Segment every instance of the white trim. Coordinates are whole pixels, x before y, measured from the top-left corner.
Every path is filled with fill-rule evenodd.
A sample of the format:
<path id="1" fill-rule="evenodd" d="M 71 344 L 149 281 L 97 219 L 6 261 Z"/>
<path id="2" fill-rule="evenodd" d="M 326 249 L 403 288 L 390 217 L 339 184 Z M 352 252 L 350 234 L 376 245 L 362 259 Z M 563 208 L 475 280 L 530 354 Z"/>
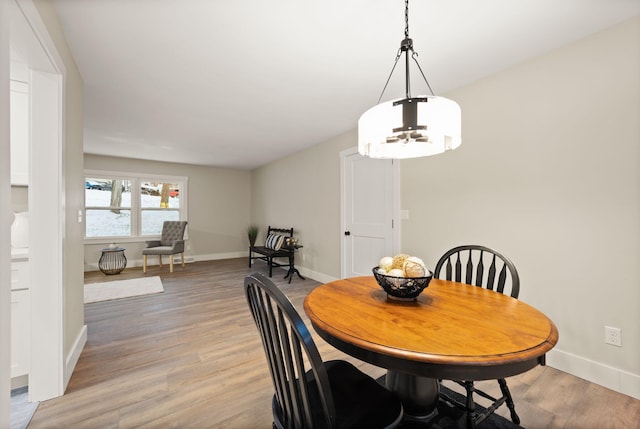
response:
<path id="1" fill-rule="evenodd" d="M 211 254 L 197 255 L 188 255 L 185 252 L 185 263 L 190 263 L 202 261 L 233 259 L 243 257 L 248 257 L 248 248 L 247 251 L 241 251 Z M 142 259 L 134 259 L 127 257 L 127 267 L 142 267 L 143 265 Z M 85 263 L 84 270 L 87 271 L 99 271 L 98 262 L 93 263 Z M 148 263 L 149 268 L 157 264 L 151 258 Z M 174 263 L 180 263 L 180 258 L 178 255 L 174 255 Z M 168 259 L 163 258 L 163 264 L 168 264 Z"/>
<path id="2" fill-rule="evenodd" d="M 151 179 L 159 179 L 159 178 L 177 181 L 187 181 L 189 177 L 185 176 L 176 176 L 160 174 L 155 174 L 132 172 L 126 172 L 110 170 L 106 170 L 84 169 L 84 176 L 92 175 L 105 176 L 111 178 L 130 178 L 133 176 L 138 178 Z"/>
<path id="3" fill-rule="evenodd" d="M 38 269 L 31 269 L 31 360 L 29 378 L 29 401 L 40 401 L 63 395 L 63 335 L 64 257 L 63 246 L 64 224 L 64 200 L 62 160 L 63 152 L 61 113 L 63 102 L 61 75 L 32 70 L 30 78 L 31 91 L 31 129 L 29 213 L 30 223 L 29 263 Z"/>
<path id="4" fill-rule="evenodd" d="M 329 275 L 311 270 L 304 267 L 297 267 L 303 277 L 314 280 L 320 283 L 328 283 L 333 281 L 340 280 L 339 279 Z M 295 282 L 295 277 L 294 280 Z"/>
<path id="5" fill-rule="evenodd" d="M 64 381 L 64 390 L 68 385 L 70 379 L 80 357 L 82 351 L 87 341 L 87 325 L 83 325 L 83 326 L 76 339 L 70 353 L 66 359 Z"/>
<path id="6" fill-rule="evenodd" d="M 640 400 L 640 375 L 632 373 L 561 350 L 553 349 L 547 355 L 546 361 L 548 366 L 576 376 L 618 392 Z"/>
<path id="7" fill-rule="evenodd" d="M 351 147 L 353 148 L 346 149 L 339 152 L 340 162 L 340 229 L 339 233 L 340 241 L 340 274 L 343 279 L 346 275 L 345 259 L 346 257 L 346 243 L 343 235 L 346 230 L 346 225 L 345 210 L 344 206 L 345 202 L 345 178 L 346 158 L 351 155 L 357 152 L 357 147 Z"/>
<path id="8" fill-rule="evenodd" d="M 35 36 L 43 49 L 43 51 L 48 58 L 57 73 L 63 76 L 66 76 L 66 67 L 63 60 L 58 51 L 49 33 L 47 28 L 40 15 L 33 1 L 34 0 L 15 0 L 15 2 L 22 12 L 29 24 Z"/>
<path id="9" fill-rule="evenodd" d="M 10 400 L 11 380 L 10 376 L 11 356 L 11 332 L 10 328 L 11 294 L 11 262 L 10 245 L 11 241 L 10 230 L 13 219 L 10 204 L 3 203 L 0 207 L 0 428 L 10 427 Z M 10 96 L 9 86 L 10 76 L 10 36 L 9 3 L 2 1 L 0 7 L 0 100 L 8 100 Z M 10 136 L 9 132 L 10 110 L 8 102 L 2 102 L 0 106 L 0 192 L 4 195 L 10 195 Z"/>
<path id="10" fill-rule="evenodd" d="M 248 248 L 246 251 L 242 251 L 222 253 L 211 254 L 199 255 L 192 255 L 191 258 L 196 262 L 200 261 L 217 260 L 229 259 L 243 257 L 248 257 Z M 248 265 L 248 260 L 247 263 Z"/>
<path id="11" fill-rule="evenodd" d="M 394 225 L 392 233 L 392 239 L 393 243 L 392 246 L 394 255 L 401 252 L 401 227 L 402 223 L 400 220 L 401 194 L 401 187 L 400 180 L 401 176 L 400 167 L 400 160 L 392 160 L 393 190 L 392 205 L 393 203 L 393 223 Z"/>
<path id="12" fill-rule="evenodd" d="M 248 248 L 246 251 L 242 251 L 222 253 L 197 255 L 185 256 L 185 263 L 205 261 L 244 258 L 248 257 Z M 312 279 L 321 283 L 327 283 L 338 279 L 332 276 L 311 270 L 307 268 L 295 265 L 303 277 Z M 127 267 L 142 267 L 142 259 L 127 259 Z M 89 264 L 85 264 L 85 271 L 98 271 L 99 269 L 97 263 L 93 263 Z M 288 269 L 288 265 L 287 267 L 277 267 L 285 271 Z M 173 261 L 178 264 L 181 258 L 178 258 Z M 154 263 L 150 263 L 149 267 L 153 267 Z M 168 260 L 164 263 L 167 264 Z"/>
<path id="13" fill-rule="evenodd" d="M 29 32 L 27 36 L 33 38 L 35 49 L 29 51 L 24 70 L 31 70 L 30 83 L 30 186 L 29 199 L 31 236 L 37 236 L 38 240 L 30 240 L 30 261 L 39 268 L 32 271 L 31 294 L 31 357 L 29 379 L 29 394 L 31 402 L 47 399 L 63 394 L 63 363 L 64 267 L 64 241 L 65 203 L 63 159 L 64 155 L 64 139 L 66 67 L 33 1 L 29 0 L 21 0 L 12 2 L 24 19 Z"/>

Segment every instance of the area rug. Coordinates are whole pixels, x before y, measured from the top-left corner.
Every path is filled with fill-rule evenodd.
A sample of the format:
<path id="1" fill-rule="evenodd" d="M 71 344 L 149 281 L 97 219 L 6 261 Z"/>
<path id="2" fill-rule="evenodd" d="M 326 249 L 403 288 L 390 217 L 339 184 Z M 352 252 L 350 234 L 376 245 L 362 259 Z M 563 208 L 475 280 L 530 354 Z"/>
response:
<path id="1" fill-rule="evenodd" d="M 84 297 L 84 303 L 90 303 L 131 297 L 151 294 L 163 292 L 164 290 L 161 279 L 158 276 L 133 279 L 85 284 Z"/>

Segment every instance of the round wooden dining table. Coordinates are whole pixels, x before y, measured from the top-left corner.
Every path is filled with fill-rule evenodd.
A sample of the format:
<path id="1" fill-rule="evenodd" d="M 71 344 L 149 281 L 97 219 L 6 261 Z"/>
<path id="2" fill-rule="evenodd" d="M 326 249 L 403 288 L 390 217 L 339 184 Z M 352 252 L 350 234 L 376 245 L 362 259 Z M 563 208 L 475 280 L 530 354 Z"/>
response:
<path id="1" fill-rule="evenodd" d="M 304 309 L 319 336 L 336 348 L 363 361 L 388 369 L 386 386 L 398 392 L 403 401 L 411 401 L 405 408 L 418 409 L 425 415 L 432 413 L 438 402 L 439 379 L 465 380 L 470 381 L 504 378 L 524 372 L 544 362 L 545 353 L 552 349 L 558 340 L 558 331 L 553 322 L 539 310 L 512 297 L 479 287 L 433 278 L 428 287 L 413 301 L 399 301 L 387 296 L 371 275 L 338 280 L 317 287 L 305 298 Z"/>

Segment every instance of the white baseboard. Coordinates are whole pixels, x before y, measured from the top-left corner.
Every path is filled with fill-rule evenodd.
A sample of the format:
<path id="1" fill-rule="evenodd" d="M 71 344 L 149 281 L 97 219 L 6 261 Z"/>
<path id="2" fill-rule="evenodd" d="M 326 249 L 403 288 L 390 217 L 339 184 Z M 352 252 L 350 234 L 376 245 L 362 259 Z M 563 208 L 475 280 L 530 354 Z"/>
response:
<path id="1" fill-rule="evenodd" d="M 193 260 L 196 261 L 218 260 L 225 259 L 229 259 L 243 257 L 248 257 L 248 250 L 244 251 L 232 252 L 212 254 L 200 255 L 196 255 L 192 256 Z"/>
<path id="2" fill-rule="evenodd" d="M 19 388 L 28 386 L 28 374 L 24 374 L 24 375 L 13 377 L 11 379 L 11 390 Z"/>
<path id="3" fill-rule="evenodd" d="M 299 267 L 295 266 L 300 272 L 303 277 L 312 279 L 318 282 L 322 283 L 326 283 L 338 280 L 338 278 L 321 273 L 308 269 L 304 267 Z"/>
<path id="4" fill-rule="evenodd" d="M 202 261 L 228 259 L 248 256 L 248 251 L 240 251 L 238 252 L 232 252 L 201 255 L 189 255 L 185 254 L 185 263 L 190 263 Z M 143 262 L 142 258 L 136 259 L 131 259 L 127 258 L 127 267 L 143 267 Z M 84 272 L 95 271 L 99 271 L 98 262 L 88 263 L 85 262 L 84 267 Z M 155 263 L 151 258 L 148 262 L 148 266 L 157 265 L 157 258 Z M 174 256 L 174 263 L 180 263 L 180 256 Z M 163 258 L 163 264 L 167 264 L 169 263 L 168 259 Z"/>
<path id="5" fill-rule="evenodd" d="M 547 353 L 546 365 L 581 378 L 634 398 L 640 399 L 640 375 L 635 374 L 570 353 L 557 349 L 554 349 Z"/>
<path id="6" fill-rule="evenodd" d="M 63 387 L 63 391 L 65 391 L 70 379 L 79 359 L 81 353 L 87 341 L 87 325 L 83 325 L 83 326 L 74 343 L 71 352 L 67 358 L 65 364 L 64 382 Z"/>

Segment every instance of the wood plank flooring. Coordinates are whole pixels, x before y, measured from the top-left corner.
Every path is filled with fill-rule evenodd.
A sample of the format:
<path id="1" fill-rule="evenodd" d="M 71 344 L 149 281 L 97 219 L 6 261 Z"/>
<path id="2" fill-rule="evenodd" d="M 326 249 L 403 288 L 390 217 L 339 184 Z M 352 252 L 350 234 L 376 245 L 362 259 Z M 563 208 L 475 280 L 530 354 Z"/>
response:
<path id="1" fill-rule="evenodd" d="M 244 297 L 243 280 L 247 274 L 256 271 L 266 272 L 266 266 L 259 262 L 249 269 L 245 258 L 187 264 L 184 269 L 177 264 L 174 274 L 152 265 L 145 276 L 160 275 L 165 289 L 164 293 L 85 305 L 85 321 L 88 327 L 88 341 L 64 396 L 40 403 L 28 429 L 51 428 L 270 428 L 272 387 L 262 347 Z M 523 426 L 527 428 L 587 429 L 594 428 L 640 428 L 640 401 L 548 367 L 540 367 L 508 380 Z M 303 298 L 320 283 L 295 277 L 290 285 L 282 279 L 284 273 L 277 269 L 272 278 L 290 298 L 307 323 L 302 306 Z M 384 370 L 350 358 L 325 343 L 313 333 L 324 360 L 339 358 L 347 359 L 374 377 L 382 375 Z M 141 268 L 131 268 L 116 276 L 106 276 L 99 272 L 85 273 L 86 283 L 144 277 Z M 484 381 L 481 385 L 491 391 L 497 383 Z M 506 407 L 501 407 L 498 414 L 507 415 Z"/>

